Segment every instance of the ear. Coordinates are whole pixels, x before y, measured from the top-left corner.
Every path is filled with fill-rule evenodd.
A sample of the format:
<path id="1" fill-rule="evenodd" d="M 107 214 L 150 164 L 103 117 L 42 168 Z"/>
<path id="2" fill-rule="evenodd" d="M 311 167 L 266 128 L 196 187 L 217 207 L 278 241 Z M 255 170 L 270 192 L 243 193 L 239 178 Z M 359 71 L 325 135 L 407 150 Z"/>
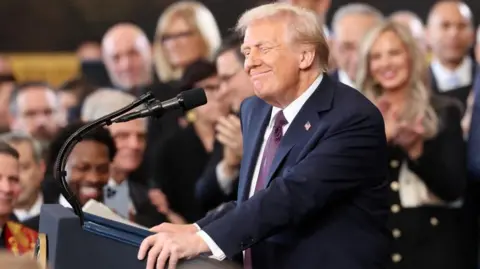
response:
<path id="1" fill-rule="evenodd" d="M 305 47 L 307 46 L 300 48 L 301 49 L 300 54 L 299 68 L 303 70 L 310 68 L 314 63 L 316 55 L 315 49 L 311 46 Z"/>

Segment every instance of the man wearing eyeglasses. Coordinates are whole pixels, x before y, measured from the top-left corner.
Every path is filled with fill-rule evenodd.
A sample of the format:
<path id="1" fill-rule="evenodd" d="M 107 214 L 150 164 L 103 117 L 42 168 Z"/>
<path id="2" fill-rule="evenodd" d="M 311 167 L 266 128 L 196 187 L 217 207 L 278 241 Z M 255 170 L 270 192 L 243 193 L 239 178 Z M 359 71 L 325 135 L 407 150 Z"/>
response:
<path id="1" fill-rule="evenodd" d="M 220 118 L 216 126 L 217 140 L 213 155 L 203 175 L 197 183 L 196 190 L 197 199 L 201 202 L 204 210 L 210 210 L 229 200 L 235 199 L 237 191 L 238 168 L 243 154 L 242 147 L 242 136 L 239 117 L 237 115 L 243 100 L 253 95 L 253 86 L 248 75 L 243 69 L 244 57 L 240 50 L 241 40 L 238 36 L 232 35 L 225 40 L 217 52 L 216 57 L 217 72 L 220 80 L 220 88 L 218 93 L 221 100 L 225 100 L 231 104 L 231 114 L 225 117 Z"/>

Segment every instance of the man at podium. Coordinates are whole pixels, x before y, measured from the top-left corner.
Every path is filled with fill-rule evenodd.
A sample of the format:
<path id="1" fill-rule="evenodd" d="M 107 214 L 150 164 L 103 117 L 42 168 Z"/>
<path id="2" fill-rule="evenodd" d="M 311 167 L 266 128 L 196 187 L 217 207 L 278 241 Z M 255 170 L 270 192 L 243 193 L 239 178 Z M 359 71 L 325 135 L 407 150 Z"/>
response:
<path id="1" fill-rule="evenodd" d="M 362 268 L 381 269 L 388 259 L 390 236 L 386 228 L 388 215 L 387 148 L 384 123 L 381 113 L 368 99 L 356 90 L 344 84 L 336 82 L 326 74 L 329 57 L 328 46 L 316 14 L 287 4 L 275 3 L 260 6 L 246 12 L 240 19 L 237 27 L 244 36 L 242 51 L 246 57 L 244 67 L 254 85 L 255 96 L 246 99 L 242 104 L 240 113 L 241 117 L 244 152 L 240 169 L 237 201 L 200 220 L 194 225 L 162 224 L 152 229 L 156 233 L 144 239 L 138 252 L 138 259 L 147 261 L 147 269 L 163 269 L 166 263 L 170 269 L 175 268 L 178 260 L 205 254 L 219 260 L 232 259 L 243 254 L 244 269 L 288 269 L 292 268 L 313 269 Z"/>
<path id="2" fill-rule="evenodd" d="M 15 218 L 13 214 L 14 202 L 20 191 L 19 178 L 19 153 L 13 148 L 4 142 L 0 142 L 0 229 L 1 233 L 0 240 L 0 248 L 4 248 L 9 250 L 16 255 L 21 255 L 34 249 L 35 244 L 38 235 L 37 232 L 13 220 Z"/>

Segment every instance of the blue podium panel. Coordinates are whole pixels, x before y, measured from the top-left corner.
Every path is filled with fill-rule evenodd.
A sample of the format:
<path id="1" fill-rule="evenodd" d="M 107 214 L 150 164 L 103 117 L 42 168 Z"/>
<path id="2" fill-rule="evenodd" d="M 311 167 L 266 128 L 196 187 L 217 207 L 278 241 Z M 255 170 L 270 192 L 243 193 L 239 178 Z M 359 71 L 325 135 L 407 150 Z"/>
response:
<path id="1" fill-rule="evenodd" d="M 48 248 L 47 253 L 49 269 L 102 269 L 113 268 L 144 269 L 146 265 L 144 261 L 138 261 L 136 257 L 137 255 L 139 243 L 150 232 L 93 216 L 86 216 L 85 226 L 81 227 L 78 217 L 73 212 L 73 211 L 58 204 L 42 205 L 39 230 L 43 233 L 47 235 L 47 242 Z"/>

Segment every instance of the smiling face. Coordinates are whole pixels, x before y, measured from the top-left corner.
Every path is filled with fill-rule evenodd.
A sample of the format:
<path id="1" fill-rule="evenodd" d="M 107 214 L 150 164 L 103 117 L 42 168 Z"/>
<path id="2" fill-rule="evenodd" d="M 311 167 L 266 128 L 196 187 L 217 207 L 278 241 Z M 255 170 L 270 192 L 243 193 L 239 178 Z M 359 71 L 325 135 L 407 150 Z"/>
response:
<path id="1" fill-rule="evenodd" d="M 287 24 L 284 20 L 269 20 L 268 19 L 258 21 L 252 24 L 246 29 L 242 51 L 246 57 L 244 67 L 252 82 L 254 87 L 254 91 L 257 96 L 273 105 L 281 107 L 279 103 L 279 99 L 291 99 L 292 89 L 298 88 L 300 73 L 299 64 L 300 54 L 295 50 L 293 42 L 289 42 Z M 298 94 L 294 91 L 293 95 Z"/>
<path id="2" fill-rule="evenodd" d="M 379 35 L 371 47 L 369 59 L 369 71 L 374 80 L 379 83 L 383 90 L 396 90 L 404 87 L 408 82 L 410 74 L 410 68 L 408 52 L 405 46 L 397 35 L 391 31 L 386 31 Z"/>

